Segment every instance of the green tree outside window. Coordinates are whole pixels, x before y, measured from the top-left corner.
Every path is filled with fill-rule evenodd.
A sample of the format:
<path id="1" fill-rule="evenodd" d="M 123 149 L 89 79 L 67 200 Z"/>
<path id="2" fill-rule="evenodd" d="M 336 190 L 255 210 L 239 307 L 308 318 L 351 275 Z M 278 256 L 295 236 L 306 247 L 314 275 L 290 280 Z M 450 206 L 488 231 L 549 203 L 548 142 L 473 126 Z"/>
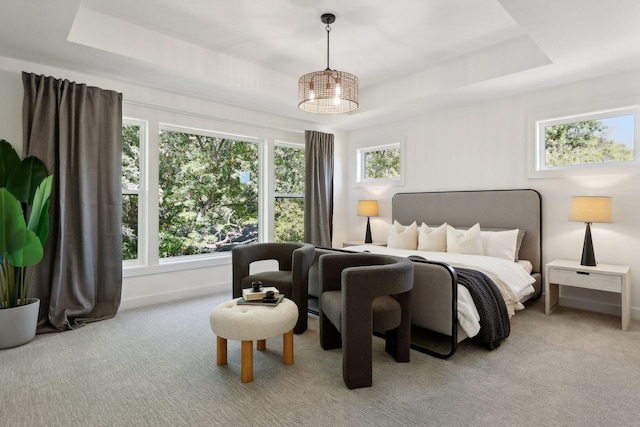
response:
<path id="1" fill-rule="evenodd" d="M 122 189 L 123 193 L 122 204 L 122 228 L 123 245 L 122 249 L 123 253 L 122 260 L 132 260 L 138 258 L 138 237 L 139 235 L 138 224 L 139 197 L 138 192 L 140 189 L 140 139 L 141 127 L 138 125 L 124 124 L 122 130 Z"/>
<path id="2" fill-rule="evenodd" d="M 392 179 L 400 177 L 400 148 L 394 148 L 392 149 L 385 149 L 365 152 L 364 157 L 364 180 L 381 179 Z"/>
<path id="3" fill-rule="evenodd" d="M 607 121 L 603 120 L 592 120 L 548 126 L 545 127 L 545 166 L 550 167 L 618 162 L 630 161 L 634 159 L 634 150 L 626 145 L 615 140 L 610 131 Z M 629 116 L 631 125 L 633 125 L 633 116 Z"/>
<path id="4" fill-rule="evenodd" d="M 159 185 L 160 189 L 159 224 L 159 257 L 170 257 L 226 251 L 238 244 L 254 242 L 258 240 L 258 145 L 251 142 L 165 130 L 161 130 L 159 137 Z"/>
<path id="5" fill-rule="evenodd" d="M 296 147 L 276 145 L 274 152 L 275 182 L 274 225 L 274 241 L 279 242 L 302 242 L 304 238 L 304 188 L 305 170 L 304 149 Z"/>

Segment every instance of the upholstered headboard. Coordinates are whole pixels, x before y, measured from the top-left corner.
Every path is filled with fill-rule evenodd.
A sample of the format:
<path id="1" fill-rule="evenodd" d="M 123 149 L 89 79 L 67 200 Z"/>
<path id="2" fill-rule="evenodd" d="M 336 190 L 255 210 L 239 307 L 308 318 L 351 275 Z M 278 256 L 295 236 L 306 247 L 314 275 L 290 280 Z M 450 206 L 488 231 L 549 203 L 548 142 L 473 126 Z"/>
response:
<path id="1" fill-rule="evenodd" d="M 532 264 L 534 273 L 542 273 L 542 244 L 541 197 L 537 191 L 529 189 L 521 190 L 499 190 L 399 193 L 394 195 L 392 201 L 392 218 L 403 224 L 409 224 L 415 220 L 419 226 L 422 222 L 431 225 L 439 225 L 445 222 L 455 227 L 470 227 L 479 222 L 482 229 L 510 229 L 517 228 L 526 231 L 519 254 L 520 259 L 529 260 Z"/>

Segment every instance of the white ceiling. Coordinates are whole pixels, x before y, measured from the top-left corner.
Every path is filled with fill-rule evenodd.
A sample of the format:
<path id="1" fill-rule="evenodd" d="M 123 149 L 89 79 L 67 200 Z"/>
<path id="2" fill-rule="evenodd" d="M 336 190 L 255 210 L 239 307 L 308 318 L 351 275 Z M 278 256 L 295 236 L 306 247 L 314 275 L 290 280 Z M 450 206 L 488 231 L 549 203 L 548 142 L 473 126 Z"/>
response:
<path id="1" fill-rule="evenodd" d="M 123 80 L 280 115 L 320 123 L 346 130 L 409 116 L 417 109 L 443 108 L 594 77 L 640 66 L 640 0 L 418 0 L 259 0 L 27 0 L 0 0 L 0 55 Z M 360 107 L 349 115 L 327 116 L 312 115 L 297 110 L 297 77 L 326 67 L 326 32 L 319 16 L 327 12 L 337 15 L 331 31 L 331 68 L 351 72 L 360 78 Z"/>

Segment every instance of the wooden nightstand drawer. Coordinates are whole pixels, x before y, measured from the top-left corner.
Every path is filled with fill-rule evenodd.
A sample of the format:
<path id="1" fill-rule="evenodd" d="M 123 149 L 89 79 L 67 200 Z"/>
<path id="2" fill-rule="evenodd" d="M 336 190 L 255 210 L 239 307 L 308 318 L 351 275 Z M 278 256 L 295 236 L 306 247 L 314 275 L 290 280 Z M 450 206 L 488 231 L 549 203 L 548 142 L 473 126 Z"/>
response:
<path id="1" fill-rule="evenodd" d="M 622 278 L 618 275 L 611 275 L 595 272 L 583 270 L 576 270 L 576 271 L 552 268 L 549 268 L 549 282 L 577 287 L 607 291 L 620 293 L 622 288 Z"/>

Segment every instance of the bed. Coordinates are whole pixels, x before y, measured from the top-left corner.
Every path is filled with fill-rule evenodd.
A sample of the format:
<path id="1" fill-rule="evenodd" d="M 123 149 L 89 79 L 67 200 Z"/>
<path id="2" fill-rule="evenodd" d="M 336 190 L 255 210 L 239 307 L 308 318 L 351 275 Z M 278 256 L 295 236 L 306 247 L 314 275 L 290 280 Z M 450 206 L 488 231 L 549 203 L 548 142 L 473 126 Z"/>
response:
<path id="1" fill-rule="evenodd" d="M 520 230 L 524 232 L 517 256 L 518 263 L 471 255 L 460 257 L 454 254 L 416 251 L 411 249 L 386 248 L 368 245 L 347 248 L 352 251 L 364 251 L 393 254 L 399 256 L 414 256 L 415 278 L 412 294 L 412 324 L 414 328 L 416 339 L 412 339 L 412 348 L 440 358 L 448 358 L 455 353 L 458 343 L 470 336 L 467 331 L 478 326 L 464 324 L 474 312 L 473 302 L 465 289 L 458 284 L 458 272 L 468 269 L 477 269 L 486 273 L 495 281 L 507 286 L 516 279 L 527 280 L 529 285 L 519 284 L 511 295 L 497 284 L 506 301 L 510 316 L 522 308 L 525 301 L 539 297 L 542 289 L 541 200 L 540 194 L 534 190 L 483 190 L 478 191 L 423 192 L 417 193 L 397 193 L 392 200 L 392 219 L 401 224 L 422 223 L 436 226 L 444 223 L 461 230 L 468 229 L 479 223 L 483 231 Z M 430 348 L 431 336 L 436 336 L 447 343 L 444 347 Z M 316 295 L 314 272 L 310 271 L 309 295 Z M 500 273 L 494 272 L 492 268 L 523 271 L 508 272 L 506 278 Z M 331 249 L 317 249 L 317 257 Z M 495 266 L 484 267 L 482 257 Z"/>

